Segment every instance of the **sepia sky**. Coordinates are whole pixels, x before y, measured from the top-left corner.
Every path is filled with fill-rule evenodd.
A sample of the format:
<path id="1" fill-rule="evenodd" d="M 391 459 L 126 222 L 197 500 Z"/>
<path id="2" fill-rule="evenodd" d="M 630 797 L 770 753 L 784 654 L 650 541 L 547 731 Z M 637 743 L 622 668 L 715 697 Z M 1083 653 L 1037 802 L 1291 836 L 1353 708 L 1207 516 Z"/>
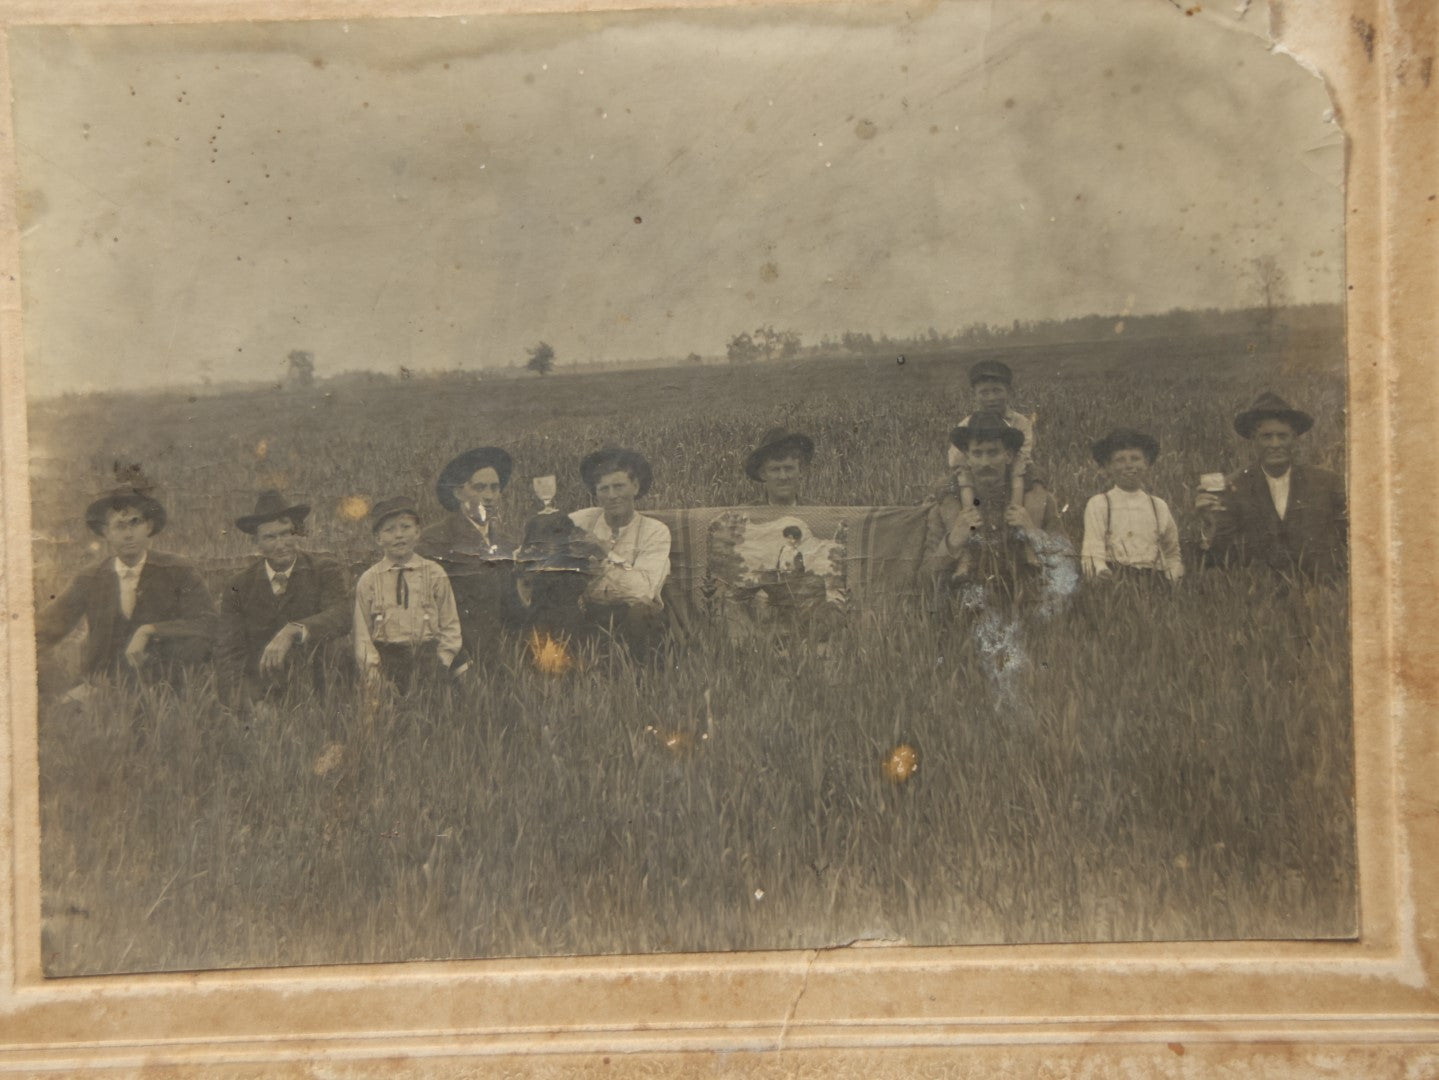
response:
<path id="1" fill-rule="evenodd" d="M 1295 301 L 1342 300 L 1343 142 L 1321 82 L 1257 37 L 1262 11 L 1187 16 L 1168 0 L 1072 4 L 952 0 L 907 11 L 897 6 L 726 12 L 201 26 L 11 30 L 30 393 L 279 377 L 290 349 L 313 350 L 318 372 L 508 366 L 543 338 L 563 362 L 722 353 L 730 335 L 763 323 L 800 331 L 807 343 L 847 329 L 894 333 L 1032 318 L 1256 303 L 1249 267 L 1256 255 L 1277 257 Z"/>

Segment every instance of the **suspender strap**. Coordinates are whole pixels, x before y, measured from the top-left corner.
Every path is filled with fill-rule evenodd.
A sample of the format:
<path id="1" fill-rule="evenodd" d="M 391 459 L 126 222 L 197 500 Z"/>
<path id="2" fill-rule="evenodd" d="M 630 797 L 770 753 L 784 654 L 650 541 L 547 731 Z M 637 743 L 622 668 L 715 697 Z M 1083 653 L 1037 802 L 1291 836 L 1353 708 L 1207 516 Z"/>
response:
<path id="1" fill-rule="evenodd" d="M 1150 502 L 1155 525 L 1155 540 L 1156 552 L 1153 562 L 1153 568 L 1157 570 L 1165 570 L 1163 554 L 1160 543 L 1162 530 L 1157 508 L 1157 502 L 1151 493 L 1145 492 Z M 1112 563 L 1116 562 L 1112 544 L 1112 503 L 1110 494 L 1108 490 L 1104 494 L 1106 510 L 1105 535 L 1105 546 L 1106 560 Z"/>

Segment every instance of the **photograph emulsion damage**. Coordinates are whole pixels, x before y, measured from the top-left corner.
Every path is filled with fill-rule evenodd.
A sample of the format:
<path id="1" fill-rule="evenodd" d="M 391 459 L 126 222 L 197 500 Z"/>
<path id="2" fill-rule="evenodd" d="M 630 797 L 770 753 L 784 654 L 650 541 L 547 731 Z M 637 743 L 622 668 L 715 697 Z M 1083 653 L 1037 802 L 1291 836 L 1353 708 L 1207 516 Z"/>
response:
<path id="1" fill-rule="evenodd" d="M 1164 2 L 994 5 L 953 1 L 913 13 L 866 8 L 12 30 L 33 509 L 45 972 L 49 975 L 438 958 L 808 948 L 872 939 L 916 944 L 1352 937 L 1357 930 L 1346 563 L 1342 142 L 1321 82 L 1266 46 L 1258 11 L 1195 15 Z"/>

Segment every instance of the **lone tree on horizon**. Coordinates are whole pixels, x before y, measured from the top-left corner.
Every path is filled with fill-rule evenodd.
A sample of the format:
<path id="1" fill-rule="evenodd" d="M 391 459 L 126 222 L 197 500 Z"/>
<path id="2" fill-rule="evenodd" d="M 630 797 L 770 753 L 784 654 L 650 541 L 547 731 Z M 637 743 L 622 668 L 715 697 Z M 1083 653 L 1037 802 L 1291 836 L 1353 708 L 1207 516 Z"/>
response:
<path id="1" fill-rule="evenodd" d="M 314 356 L 310 351 L 297 349 L 291 351 L 287 356 L 288 368 L 287 378 L 292 387 L 301 388 L 308 388 L 314 385 Z"/>
<path id="2" fill-rule="evenodd" d="M 542 341 L 528 350 L 528 358 L 525 368 L 542 376 L 548 374 L 553 370 L 555 363 L 555 350 L 548 344 Z"/>
<path id="3" fill-rule="evenodd" d="M 1275 331 L 1275 325 L 1281 310 L 1288 303 L 1287 277 L 1277 258 L 1270 253 L 1250 260 L 1249 275 L 1260 300 L 1259 328 L 1265 335 L 1272 338 Z"/>

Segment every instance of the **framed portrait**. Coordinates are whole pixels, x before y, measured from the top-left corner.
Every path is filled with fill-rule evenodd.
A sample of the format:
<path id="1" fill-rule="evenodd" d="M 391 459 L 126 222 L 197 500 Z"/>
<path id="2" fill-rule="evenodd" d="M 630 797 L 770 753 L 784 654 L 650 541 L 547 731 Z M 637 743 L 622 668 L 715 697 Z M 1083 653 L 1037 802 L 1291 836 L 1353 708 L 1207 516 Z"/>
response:
<path id="1" fill-rule="evenodd" d="M 27 3 L 0 3 L 6 83 L 3 368 L 6 667 L 1 1071 L 248 1075 L 849 1074 L 1194 1075 L 1253 1066 L 1277 1075 L 1384 1075 L 1439 1068 L 1435 1032 L 1430 616 L 1435 256 L 1434 15 L 1418 5 L 938 0 L 927 4 Z"/>

